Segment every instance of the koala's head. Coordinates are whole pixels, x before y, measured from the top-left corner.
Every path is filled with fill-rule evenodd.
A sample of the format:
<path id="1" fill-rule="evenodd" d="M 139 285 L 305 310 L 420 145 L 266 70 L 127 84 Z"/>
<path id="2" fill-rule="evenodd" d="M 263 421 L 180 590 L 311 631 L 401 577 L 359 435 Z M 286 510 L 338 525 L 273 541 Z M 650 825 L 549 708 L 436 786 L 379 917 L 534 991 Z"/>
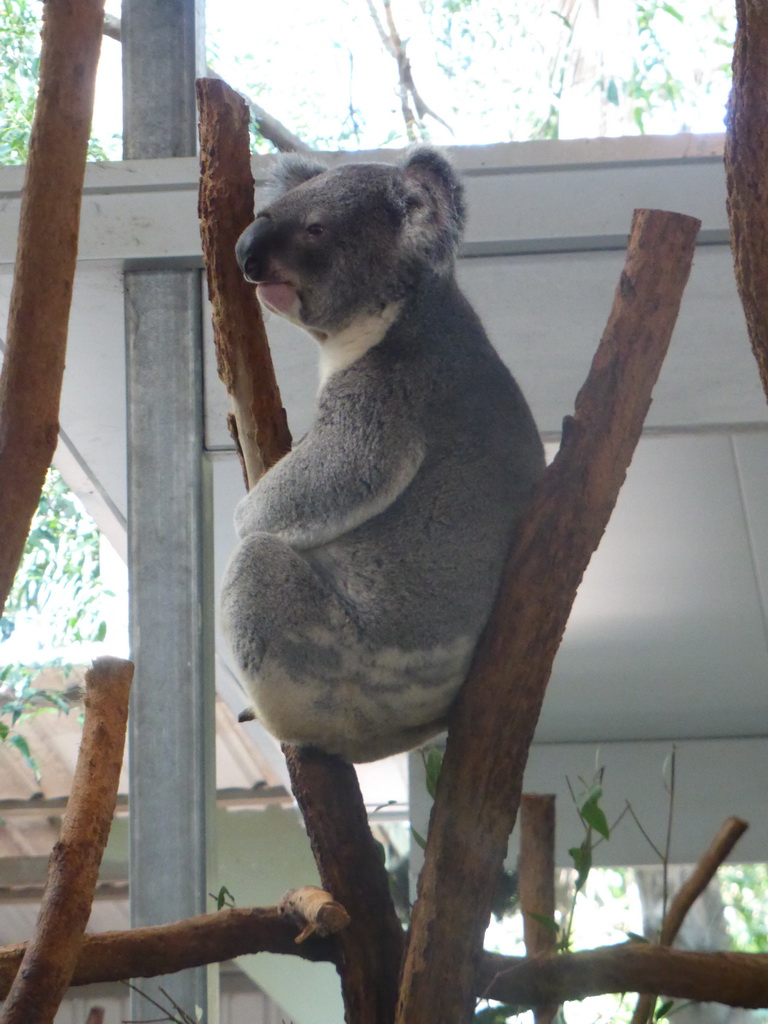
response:
<path id="1" fill-rule="evenodd" d="M 374 314 L 406 298 L 433 276 L 451 276 L 465 216 L 462 185 L 445 157 L 428 146 L 413 149 L 400 166 L 373 163 L 345 165 L 332 170 L 295 154 L 281 158 L 271 183 L 271 200 L 237 241 L 237 260 L 247 279 L 258 285 L 259 298 L 269 308 L 321 336 L 336 333 L 361 315 Z"/>

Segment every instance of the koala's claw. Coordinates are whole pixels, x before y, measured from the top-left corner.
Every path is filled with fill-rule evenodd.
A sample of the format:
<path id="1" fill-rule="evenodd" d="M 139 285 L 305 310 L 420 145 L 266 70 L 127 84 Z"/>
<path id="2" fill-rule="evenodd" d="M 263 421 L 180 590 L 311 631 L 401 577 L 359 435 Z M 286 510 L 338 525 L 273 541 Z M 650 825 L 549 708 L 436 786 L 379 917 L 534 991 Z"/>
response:
<path id="1" fill-rule="evenodd" d="M 251 707 L 245 707 L 238 715 L 237 719 L 239 723 L 243 723 L 257 720 L 257 716 L 254 709 Z"/>

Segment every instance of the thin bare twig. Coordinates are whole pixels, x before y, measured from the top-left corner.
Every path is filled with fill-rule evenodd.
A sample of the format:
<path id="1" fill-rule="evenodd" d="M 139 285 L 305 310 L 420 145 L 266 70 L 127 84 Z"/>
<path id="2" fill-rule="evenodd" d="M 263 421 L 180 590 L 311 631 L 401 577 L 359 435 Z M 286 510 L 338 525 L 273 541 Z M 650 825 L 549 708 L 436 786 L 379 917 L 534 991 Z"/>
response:
<path id="1" fill-rule="evenodd" d="M 673 827 L 676 780 L 676 748 L 673 744 L 669 760 L 669 784 L 667 788 L 669 796 L 666 834 L 665 841 L 664 855 L 662 860 L 663 870 L 662 907 L 662 921 L 666 921 L 669 892 L 668 891 L 668 876 L 671 853 L 672 831 Z"/>
<path id="2" fill-rule="evenodd" d="M 173 1024 L 199 1024 L 196 1020 L 192 1017 L 172 998 L 166 990 L 161 987 L 159 991 L 168 1002 L 171 1009 L 165 1006 L 130 981 L 124 980 L 123 984 L 163 1013 L 164 1017 L 151 1020 L 145 1020 L 125 1021 L 124 1024 L 162 1024 L 167 1021 Z"/>
<path id="3" fill-rule="evenodd" d="M 657 847 L 644 827 L 631 804 L 632 803 L 627 802 L 627 806 L 630 814 L 641 833 L 655 854 L 658 858 L 660 862 L 663 861 L 664 853 Z"/>
<path id="4" fill-rule="evenodd" d="M 398 71 L 398 89 L 406 132 L 411 142 L 416 139 L 416 126 L 424 136 L 425 130 L 423 123 L 425 116 L 430 116 L 452 132 L 450 125 L 431 108 L 424 100 L 416 87 L 411 64 L 406 51 L 406 45 L 399 34 L 392 11 L 391 0 L 383 0 L 387 28 L 384 27 L 373 0 L 366 0 L 367 8 L 383 46 L 396 63 Z M 411 99 L 415 108 L 415 115 L 411 105 Z"/>

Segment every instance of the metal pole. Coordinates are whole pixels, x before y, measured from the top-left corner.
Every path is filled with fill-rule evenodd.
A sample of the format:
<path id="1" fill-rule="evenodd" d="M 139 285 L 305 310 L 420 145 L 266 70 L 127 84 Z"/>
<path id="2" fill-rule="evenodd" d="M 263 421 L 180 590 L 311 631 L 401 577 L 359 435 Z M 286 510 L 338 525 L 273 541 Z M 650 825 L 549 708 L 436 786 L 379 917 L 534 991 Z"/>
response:
<path id="1" fill-rule="evenodd" d="M 206 508 L 210 493 L 202 447 L 201 280 L 198 269 L 137 267 L 125 273 L 128 412 L 129 563 L 131 587 L 131 634 L 136 670 L 130 725 L 131 914 L 133 926 L 169 922 L 206 910 L 210 824 L 215 803 L 212 644 L 212 618 L 206 611 L 206 596 L 210 591 L 210 516 Z M 124 157 L 128 159 L 188 156 L 196 152 L 195 74 L 202 63 L 202 0 L 123 0 Z M 165 1003 L 160 987 L 194 1019 L 201 1007 L 208 1023 L 216 1020 L 215 984 L 208 986 L 208 971 L 203 968 L 138 983 L 142 991 Z M 133 995 L 132 1018 L 145 1019 L 158 1013 L 141 996 Z"/>

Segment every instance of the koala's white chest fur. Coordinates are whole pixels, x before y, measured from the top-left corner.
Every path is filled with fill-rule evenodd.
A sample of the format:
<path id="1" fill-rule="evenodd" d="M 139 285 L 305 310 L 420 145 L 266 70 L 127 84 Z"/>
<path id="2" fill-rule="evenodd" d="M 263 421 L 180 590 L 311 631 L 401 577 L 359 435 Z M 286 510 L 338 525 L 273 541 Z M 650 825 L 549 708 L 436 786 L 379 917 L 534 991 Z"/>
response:
<path id="1" fill-rule="evenodd" d="M 380 313 L 361 316 L 355 319 L 350 325 L 320 342 L 319 381 L 321 390 L 331 375 L 344 369 L 356 361 L 372 348 L 381 342 L 400 312 L 402 303 L 391 303 Z"/>

